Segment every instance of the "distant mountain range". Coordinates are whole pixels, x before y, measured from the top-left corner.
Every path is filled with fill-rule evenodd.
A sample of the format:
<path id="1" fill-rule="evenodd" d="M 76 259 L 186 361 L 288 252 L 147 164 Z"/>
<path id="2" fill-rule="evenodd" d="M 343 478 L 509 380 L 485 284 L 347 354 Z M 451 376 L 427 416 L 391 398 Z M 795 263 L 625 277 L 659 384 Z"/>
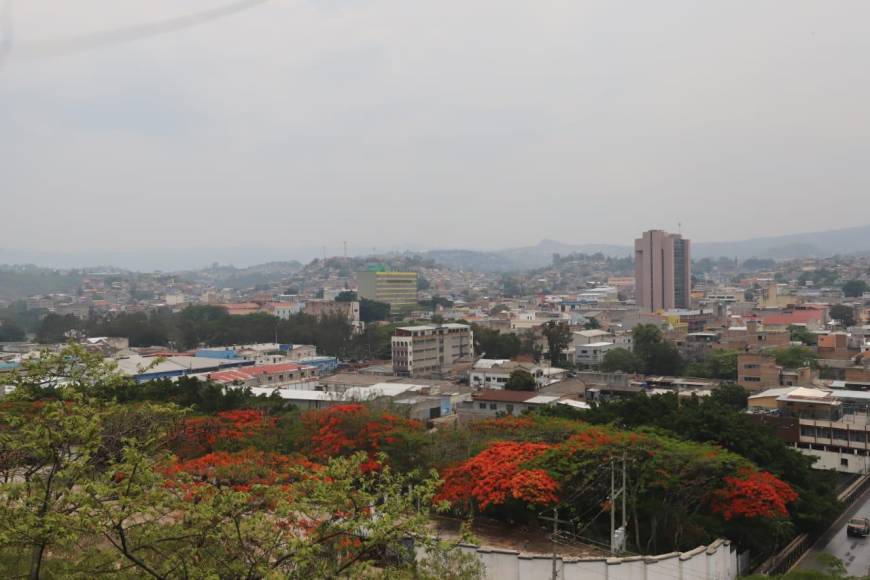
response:
<path id="1" fill-rule="evenodd" d="M 263 247 L 253 246 L 167 250 L 143 250 L 124 252 L 85 252 L 72 254 L 20 251 L 8 248 L 0 248 L 0 264 L 34 264 L 39 266 L 57 268 L 76 268 L 105 265 L 140 271 L 161 270 L 165 272 L 197 270 L 213 263 L 234 264 L 239 268 L 252 267 L 266 262 L 285 263 L 293 260 L 305 263 L 322 254 L 319 247 L 273 246 Z M 694 242 L 692 248 L 693 258 L 718 257 L 745 259 L 753 257 L 762 258 L 787 259 L 805 257 L 822 257 L 840 254 L 870 254 L 870 225 L 844 229 L 722 242 Z M 490 251 L 463 249 L 412 251 L 451 268 L 485 271 L 507 271 L 539 268 L 550 264 L 554 253 L 565 255 L 576 253 L 594 254 L 599 252 L 610 257 L 625 257 L 633 255 L 633 247 L 629 245 L 595 244 L 570 244 L 552 240 L 544 240 L 535 245 Z M 408 253 L 407 249 L 393 251 Z M 334 250 L 327 255 L 337 255 Z"/>
<path id="2" fill-rule="evenodd" d="M 422 255 L 448 267 L 459 269 L 495 272 L 538 268 L 552 263 L 553 254 L 567 255 L 573 253 L 595 254 L 599 252 L 612 257 L 627 257 L 633 252 L 630 248 L 616 245 L 598 244 L 567 244 L 552 240 L 543 240 L 536 245 L 491 251 L 457 250 L 432 250 L 422 253 Z"/>
<path id="3" fill-rule="evenodd" d="M 862 255 L 870 253 L 870 225 L 837 230 L 756 238 L 738 241 L 716 242 L 698 242 L 692 244 L 692 255 L 694 259 L 723 256 L 742 260 L 754 257 L 758 258 L 789 259 L 805 257 L 822 257 L 851 254 Z M 485 252 L 466 250 L 436 250 L 425 252 L 424 255 L 449 267 L 485 271 L 506 271 L 538 268 L 550 264 L 554 253 L 565 255 L 576 253 L 594 254 L 599 252 L 610 257 L 624 257 L 633 255 L 633 247 L 603 244 L 568 244 L 550 240 L 542 240 L 537 245 Z"/>
<path id="4" fill-rule="evenodd" d="M 865 254 L 870 251 L 870 225 L 835 230 L 757 238 L 740 241 L 726 242 L 710 242 L 693 244 L 692 254 L 696 258 L 725 256 L 735 258 L 744 259 L 752 257 L 780 259 L 790 259 L 804 257 L 826 257 L 835 255 L 858 254 Z"/>

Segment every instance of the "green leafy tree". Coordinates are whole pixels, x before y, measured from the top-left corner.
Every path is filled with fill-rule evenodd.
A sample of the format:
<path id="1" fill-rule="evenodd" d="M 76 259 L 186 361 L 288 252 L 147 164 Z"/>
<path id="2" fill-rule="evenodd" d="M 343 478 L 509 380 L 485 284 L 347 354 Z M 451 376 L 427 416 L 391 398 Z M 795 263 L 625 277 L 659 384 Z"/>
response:
<path id="1" fill-rule="evenodd" d="M 841 304 L 830 306 L 829 315 L 831 319 L 836 320 L 844 327 L 854 326 L 856 322 L 854 309 L 850 306 Z"/>
<path id="2" fill-rule="evenodd" d="M 49 313 L 44 317 L 36 334 L 36 340 L 42 344 L 61 343 L 66 341 L 69 337 L 68 332 L 78 330 L 83 326 L 83 321 L 71 314 L 61 315 L 53 313 Z"/>
<path id="3" fill-rule="evenodd" d="M 865 293 L 870 291 L 870 286 L 864 280 L 850 280 L 843 284 L 842 289 L 843 292 L 846 297 L 860 297 Z"/>
<path id="4" fill-rule="evenodd" d="M 339 293 L 335 298 L 335 302 L 350 302 L 357 301 L 358 297 L 357 293 L 353 291 L 346 290 Z"/>
<path id="5" fill-rule="evenodd" d="M 396 474 L 386 465 L 376 472 L 366 472 L 362 465 L 369 459 L 363 454 L 333 459 L 313 475 L 308 466 L 290 467 L 291 491 L 280 485 L 258 485 L 240 488 L 212 482 L 199 483 L 181 476 L 174 485 L 167 485 L 158 462 L 146 454 L 129 453 L 112 469 L 126 476 L 119 481 L 111 477 L 92 487 L 89 515 L 113 550 L 98 547 L 85 556 L 106 568 L 123 567 L 154 578 L 230 577 L 235 578 L 262 578 L 267 577 L 314 578 L 365 577 L 378 571 L 399 576 L 420 571 L 423 578 L 433 578 L 418 567 L 405 539 L 414 536 L 415 544 L 434 556 L 444 548 L 427 530 L 437 478 L 430 476 Z M 395 559 L 384 559 L 383 554 L 393 554 Z"/>
<path id="6" fill-rule="evenodd" d="M 499 303 L 490 309 L 490 316 L 495 316 L 502 312 L 509 312 L 510 308 L 507 305 Z"/>
<path id="7" fill-rule="evenodd" d="M 494 329 L 478 325 L 472 325 L 475 342 L 475 352 L 488 358 L 514 359 L 521 352 L 522 346 L 521 340 L 519 336 L 513 333 L 502 333 Z"/>
<path id="8" fill-rule="evenodd" d="M 635 327 L 632 333 L 635 353 L 643 363 L 643 372 L 647 374 L 678 375 L 682 373 L 685 363 L 674 345 L 664 339 L 660 328 L 652 324 L 640 324 Z"/>
<path id="9" fill-rule="evenodd" d="M 83 507 L 82 492 L 105 476 L 107 467 L 120 459 L 131 446 L 153 451 L 164 433 L 173 425 L 178 414 L 172 407 L 153 405 L 126 407 L 92 397 L 116 389 L 124 379 L 112 373 L 111 367 L 79 347 L 72 344 L 56 353 L 45 352 L 37 359 L 27 361 L 13 376 L 12 383 L 16 389 L 10 397 L 10 404 L 0 416 L 0 525 L 0 558 L 32 579 L 49 575 L 45 570 L 48 553 L 56 554 L 50 575 L 63 576 L 82 543 L 89 541 L 90 520 Z M 50 389 L 54 392 L 54 400 L 35 400 Z"/>
<path id="10" fill-rule="evenodd" d="M 690 364 L 686 370 L 686 373 L 691 376 L 714 378 L 732 381 L 736 381 L 738 377 L 738 369 L 737 360 L 741 352 L 734 350 L 724 350 L 711 352 L 703 362 Z"/>
<path id="11" fill-rule="evenodd" d="M 594 317 L 590 317 L 584 324 L 584 329 L 589 330 L 600 329 L 601 327 L 600 322 Z"/>
<path id="12" fill-rule="evenodd" d="M 378 321 L 389 320 L 391 311 L 390 304 L 363 298 L 360 301 L 360 320 L 367 323 Z"/>
<path id="13" fill-rule="evenodd" d="M 441 296 L 436 295 L 431 298 L 432 299 L 419 301 L 419 305 L 431 310 L 434 310 L 440 306 L 445 308 L 449 308 L 453 306 L 453 302 L 449 299 Z"/>
<path id="14" fill-rule="evenodd" d="M 553 365 L 559 364 L 562 359 L 562 355 L 572 342 L 573 335 L 568 324 L 564 322 L 550 321 L 545 324 L 542 331 L 547 341 L 550 361 Z"/>
<path id="15" fill-rule="evenodd" d="M 531 329 L 528 329 L 520 334 L 520 354 L 532 356 L 535 362 L 540 362 L 543 349 L 539 342 L 537 334 Z"/>
<path id="16" fill-rule="evenodd" d="M 792 346 L 775 349 L 774 354 L 777 364 L 785 368 L 794 369 L 808 366 L 815 368 L 817 365 L 817 355 L 813 349 L 802 346 Z"/>
<path id="17" fill-rule="evenodd" d="M 435 472 L 413 471 L 398 474 L 389 467 L 387 456 L 359 453 L 317 465 L 306 459 L 282 456 L 272 467 L 262 461 L 271 454 L 253 450 L 233 454 L 215 453 L 191 461 L 193 472 L 165 453 L 165 444 L 184 430 L 178 425 L 179 411 L 172 405 L 117 404 L 111 395 L 131 386 L 98 357 L 73 344 L 56 353 L 47 352 L 24 365 L 12 378 L 16 389 L 0 413 L 0 562 L 7 577 L 49 578 L 146 577 L 165 579 L 221 578 L 323 578 L 385 576 L 432 579 L 446 577 L 478 578 L 483 571 L 476 559 L 447 557 L 456 546 L 440 542 L 428 531 L 431 514 L 446 507 L 431 500 L 440 481 Z M 419 562 L 407 541 L 410 537 L 426 555 Z M 248 458 L 245 464 L 228 462 L 234 457 Z"/>
<path id="18" fill-rule="evenodd" d="M 10 320 L 0 320 L 0 342 L 10 342 L 23 341 L 26 337 L 24 329 L 15 322 Z"/>
<path id="19" fill-rule="evenodd" d="M 839 511 L 836 495 L 835 474 L 812 469 L 813 459 L 792 448 L 768 426 L 759 424 L 744 412 L 746 392 L 739 387 L 730 385 L 719 390 L 709 397 L 678 400 L 675 394 L 649 396 L 642 394 L 627 399 L 603 403 L 582 414 L 583 420 L 595 424 L 610 424 L 629 429 L 644 427 L 660 429 L 687 440 L 717 444 L 754 462 L 760 467 L 781 477 L 798 491 L 798 499 L 792 511 L 792 520 L 799 531 L 822 532 L 830 525 L 832 519 Z"/>
<path id="20" fill-rule="evenodd" d="M 794 342 L 800 342 L 808 346 L 815 346 L 817 343 L 817 335 L 811 332 L 804 326 L 794 325 L 790 325 L 788 329 L 790 333 L 790 340 Z"/>
<path id="21" fill-rule="evenodd" d="M 603 358 L 600 368 L 603 372 L 616 372 L 635 373 L 643 368 L 643 362 L 632 351 L 622 348 L 615 348 L 608 351 Z"/>
<path id="22" fill-rule="evenodd" d="M 530 372 L 524 369 L 516 369 L 510 373 L 508 381 L 505 385 L 505 389 L 519 391 L 533 391 L 537 389 L 537 384 L 534 378 Z"/>

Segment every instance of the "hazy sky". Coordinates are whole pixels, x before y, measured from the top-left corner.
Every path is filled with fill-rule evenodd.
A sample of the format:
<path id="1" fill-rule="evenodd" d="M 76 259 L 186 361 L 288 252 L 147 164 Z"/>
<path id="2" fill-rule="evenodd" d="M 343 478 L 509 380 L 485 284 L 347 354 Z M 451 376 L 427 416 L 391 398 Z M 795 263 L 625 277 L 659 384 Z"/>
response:
<path id="1" fill-rule="evenodd" d="M 525 245 L 546 237 L 563 241 L 629 244 L 642 228 L 677 228 L 699 241 L 742 238 L 866 224 L 870 187 L 870 3 L 865 1 L 691 1 L 270 0 L 208 23 L 122 44 L 126 34 L 111 32 L 133 26 L 132 36 L 148 34 L 150 24 L 234 5 L 233 0 L 13 0 L 0 21 L 0 247 L 46 251 L 257 245 L 370 247 L 499 247 Z"/>

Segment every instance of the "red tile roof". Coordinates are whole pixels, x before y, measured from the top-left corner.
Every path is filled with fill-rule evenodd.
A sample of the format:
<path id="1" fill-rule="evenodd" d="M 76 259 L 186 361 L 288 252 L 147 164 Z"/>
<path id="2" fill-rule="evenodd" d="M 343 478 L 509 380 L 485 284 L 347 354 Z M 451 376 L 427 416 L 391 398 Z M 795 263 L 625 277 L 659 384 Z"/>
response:
<path id="1" fill-rule="evenodd" d="M 272 375 L 280 373 L 291 373 L 299 370 L 303 368 L 314 368 L 306 366 L 290 363 L 280 363 L 278 364 L 266 365 L 247 367 L 215 372 L 208 375 L 209 379 L 216 382 L 220 382 L 247 381 L 258 376 L 267 375 Z"/>
<path id="2" fill-rule="evenodd" d="M 762 320 L 764 325 L 772 326 L 781 325 L 785 326 L 793 324 L 805 324 L 811 321 L 821 321 L 823 316 L 823 310 L 812 309 L 810 310 L 797 310 L 790 312 L 778 314 L 774 314 L 763 316 Z"/>

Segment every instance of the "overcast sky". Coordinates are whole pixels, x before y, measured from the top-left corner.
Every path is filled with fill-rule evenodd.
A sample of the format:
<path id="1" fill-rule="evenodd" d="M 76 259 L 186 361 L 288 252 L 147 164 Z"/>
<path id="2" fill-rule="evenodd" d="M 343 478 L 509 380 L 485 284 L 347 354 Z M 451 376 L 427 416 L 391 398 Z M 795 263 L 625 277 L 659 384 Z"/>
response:
<path id="1" fill-rule="evenodd" d="M 0 247 L 45 251 L 263 245 L 336 246 L 347 239 L 353 248 L 500 247 L 526 245 L 547 237 L 561 241 L 628 244 L 643 228 L 678 228 L 696 241 L 725 240 L 866 224 L 870 187 L 870 33 L 870 3 L 865 1 L 690 1 L 268 0 L 182 30 L 177 19 L 238 3 L 226 0 L 13 0 L 0 27 Z M 161 20 L 175 30 L 125 43 L 120 41 L 149 34 Z"/>

